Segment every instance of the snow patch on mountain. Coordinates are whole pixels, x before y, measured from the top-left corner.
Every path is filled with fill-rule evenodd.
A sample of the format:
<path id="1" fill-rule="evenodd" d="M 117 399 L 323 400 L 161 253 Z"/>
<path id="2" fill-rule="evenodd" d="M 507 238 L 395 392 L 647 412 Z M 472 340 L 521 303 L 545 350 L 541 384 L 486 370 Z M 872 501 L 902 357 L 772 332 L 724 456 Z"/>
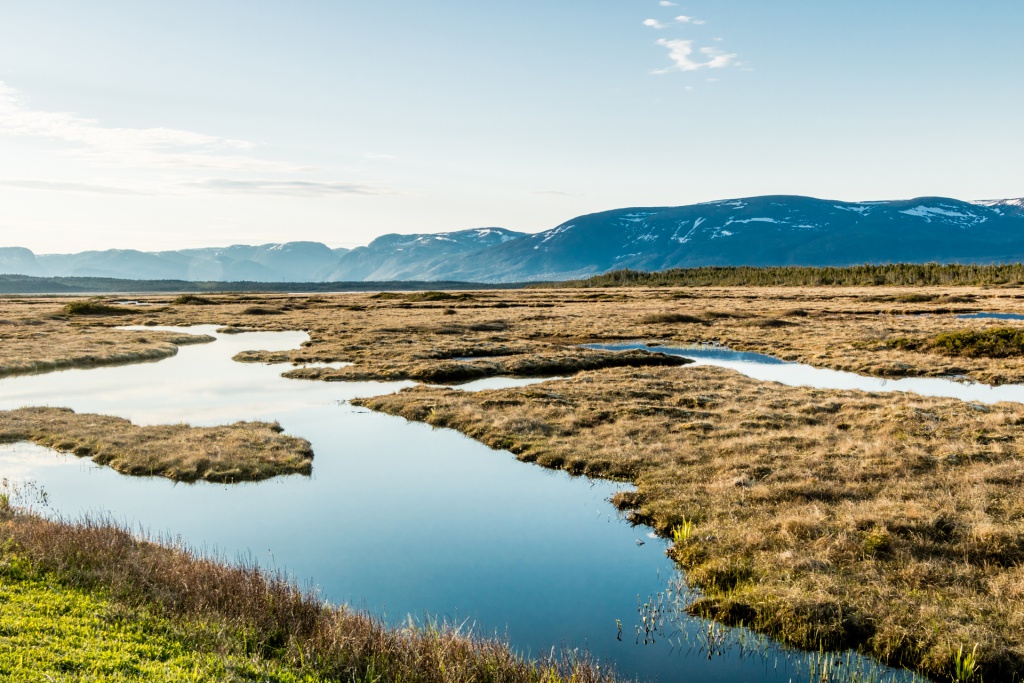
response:
<path id="1" fill-rule="evenodd" d="M 757 218 L 741 219 L 737 219 L 731 218 L 726 222 L 726 226 L 734 224 L 744 224 L 757 222 L 760 223 L 771 223 L 776 224 L 781 222 L 775 219 L 767 217 L 755 217 Z"/>
<path id="2" fill-rule="evenodd" d="M 1013 198 L 1009 199 L 987 200 L 979 200 L 971 203 L 978 205 L 992 208 L 1005 206 L 1009 207 L 1024 208 L 1024 198 Z"/>
<path id="3" fill-rule="evenodd" d="M 921 205 L 911 209 L 899 212 L 906 215 L 930 219 L 936 216 L 952 217 L 957 218 L 974 218 L 974 214 L 968 214 L 939 207 L 934 207 Z"/>

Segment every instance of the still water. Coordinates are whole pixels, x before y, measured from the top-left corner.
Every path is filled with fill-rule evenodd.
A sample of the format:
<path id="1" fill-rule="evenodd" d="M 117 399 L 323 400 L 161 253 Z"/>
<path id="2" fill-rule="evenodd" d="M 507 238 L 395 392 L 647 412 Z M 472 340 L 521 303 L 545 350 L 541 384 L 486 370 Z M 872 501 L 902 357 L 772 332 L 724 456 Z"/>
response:
<path id="1" fill-rule="evenodd" d="M 494 451 L 459 434 L 356 408 L 346 402 L 352 398 L 394 392 L 413 383 L 326 383 L 283 379 L 281 366 L 235 363 L 230 359 L 242 349 L 291 350 L 307 339 L 304 333 L 217 334 L 213 325 L 180 330 L 216 337 L 212 344 L 181 347 L 177 356 L 159 362 L 0 379 L 0 410 L 42 404 L 125 417 L 138 424 L 187 423 L 199 426 L 246 420 L 278 420 L 288 433 L 310 439 L 315 453 L 313 474 L 237 485 L 177 484 L 161 478 L 130 478 L 83 460 L 27 444 L 0 447 L 0 475 L 14 481 L 33 481 L 48 493 L 48 505 L 41 513 L 66 517 L 105 516 L 148 534 L 179 540 L 206 553 L 229 559 L 245 558 L 288 573 L 331 600 L 365 608 L 395 623 L 429 615 L 471 625 L 479 633 L 504 636 L 523 654 L 544 654 L 553 646 L 586 649 L 627 676 L 666 681 L 772 682 L 808 679 L 806 657 L 768 644 L 752 652 L 735 644 L 749 635 L 732 629 L 708 657 L 708 624 L 672 610 L 671 590 L 685 590 L 664 551 L 667 543 L 619 519 L 607 499 L 622 486 L 522 464 L 507 452 Z M 636 632 L 642 603 L 664 607 L 665 628 L 645 644 Z M 885 680 L 910 680 L 910 676 L 890 671 Z M 499 386 L 493 378 L 468 390 Z M 727 632 L 719 627 L 711 643 Z"/>
<path id="2" fill-rule="evenodd" d="M 609 350 L 624 350 L 641 349 L 686 357 L 695 361 L 692 366 L 709 365 L 731 369 L 755 379 L 776 382 L 790 386 L 805 386 L 823 389 L 854 390 L 869 392 L 909 392 L 924 396 L 956 398 L 968 402 L 993 404 L 1004 401 L 1024 403 L 1024 385 L 1007 385 L 993 386 L 974 382 L 937 378 L 911 378 L 889 379 L 860 375 L 855 373 L 819 368 L 804 364 L 784 361 L 768 355 L 735 351 L 721 347 L 676 347 L 653 345 L 642 343 L 586 345 L 590 348 Z"/>

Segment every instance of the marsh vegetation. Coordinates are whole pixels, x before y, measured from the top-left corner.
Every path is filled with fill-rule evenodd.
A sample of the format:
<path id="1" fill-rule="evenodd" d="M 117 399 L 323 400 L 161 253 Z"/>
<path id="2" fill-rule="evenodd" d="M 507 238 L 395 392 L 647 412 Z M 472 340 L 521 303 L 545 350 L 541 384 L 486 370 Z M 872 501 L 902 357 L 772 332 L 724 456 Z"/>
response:
<path id="1" fill-rule="evenodd" d="M 871 394 L 786 387 L 752 380 L 716 367 L 674 368 L 657 353 L 639 352 L 629 364 L 578 345 L 640 339 L 675 346 L 712 343 L 823 367 L 885 377 L 963 376 L 993 384 L 1024 381 L 1024 357 L 1012 351 L 1018 333 L 1003 322 L 961 321 L 956 316 L 983 311 L 1017 313 L 1024 293 L 1012 288 L 761 287 L 749 288 L 599 288 L 485 291 L 454 294 L 206 295 L 215 305 L 173 303 L 114 316 L 60 317 L 61 300 L 5 301 L 22 316 L 13 329 L 43 328 L 35 340 L 35 354 L 60 357 L 64 334 L 110 335 L 114 350 L 124 350 L 134 333 L 110 329 L 113 324 L 172 325 L 213 322 L 227 329 L 308 330 L 311 339 L 296 351 L 246 351 L 237 360 L 301 364 L 349 362 L 349 367 L 294 368 L 288 377 L 331 381 L 409 379 L 443 383 L 496 375 L 572 375 L 532 387 L 467 394 L 423 387 L 361 403 L 367 407 L 458 431 L 547 467 L 637 483 L 637 492 L 620 494 L 615 504 L 675 542 L 672 554 L 702 594 L 689 609 L 727 623 L 742 623 L 808 649 L 855 646 L 886 661 L 928 672 L 939 679 L 955 679 L 966 660 L 989 679 L 1011 680 L 1024 672 L 1024 590 L 1021 577 L 1024 543 L 1018 433 L 1024 414 L 1016 403 L 988 407 L 904 394 Z"/>
<path id="2" fill-rule="evenodd" d="M 930 399 L 907 394 L 868 394 L 765 385 L 719 368 L 699 367 L 680 372 L 667 369 L 620 369 L 584 374 L 534 387 L 474 393 L 419 387 L 390 396 L 359 400 L 358 404 L 437 426 L 454 428 L 493 447 L 511 450 L 520 459 L 581 474 L 629 479 L 638 490 L 618 496 L 615 503 L 676 541 L 672 554 L 686 570 L 689 582 L 704 593 L 690 610 L 729 623 L 742 623 L 804 648 L 857 646 L 888 662 L 919 668 L 938 677 L 950 675 L 959 646 L 979 646 L 978 657 L 990 675 L 1004 681 L 1021 675 L 1024 622 L 1024 542 L 1020 431 L 1024 407 L 1010 403 L 985 408 L 949 399 Z"/>

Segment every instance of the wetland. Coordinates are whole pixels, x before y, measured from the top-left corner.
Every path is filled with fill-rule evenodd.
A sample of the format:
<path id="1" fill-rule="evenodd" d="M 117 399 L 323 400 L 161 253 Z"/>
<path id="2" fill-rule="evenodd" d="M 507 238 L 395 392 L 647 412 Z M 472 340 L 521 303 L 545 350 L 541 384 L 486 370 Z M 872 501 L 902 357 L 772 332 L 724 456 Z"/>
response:
<path id="1" fill-rule="evenodd" d="M 4 299 L 1 367 L 12 375 L 36 369 L 150 360 L 138 346 L 171 345 L 159 362 L 10 377 L 0 381 L 0 408 L 48 407 L 130 420 L 133 427 L 216 428 L 243 421 L 279 424 L 284 436 L 309 440 L 312 473 L 252 483 L 176 485 L 164 478 L 127 478 L 106 467 L 22 443 L 4 447 L 1 463 L 7 478 L 36 481 L 47 491 L 48 516 L 103 512 L 132 526 L 290 572 L 336 603 L 350 602 L 396 624 L 410 614 L 467 619 L 486 635 L 500 634 L 520 651 L 534 656 L 558 645 L 588 650 L 629 677 L 670 680 L 788 680 L 811 668 L 807 658 L 771 644 L 757 656 L 707 655 L 709 624 L 741 625 L 809 650 L 851 648 L 943 680 L 963 674 L 964 652 L 972 653 L 969 673 L 1009 681 L 1022 672 L 1022 510 L 1018 433 L 1024 412 L 1019 404 L 823 386 L 788 386 L 687 358 L 686 345 L 705 344 L 885 381 L 941 381 L 953 375 L 984 385 L 1014 385 L 1024 378 L 1019 356 L 896 343 L 958 332 L 985 337 L 1009 322 L 958 318 L 976 313 L 1021 311 L 1018 289 L 948 288 L 933 297 L 914 297 L 913 289 L 736 287 L 288 295 L 204 295 L 202 306 L 154 295 L 131 309 L 100 298 L 84 309 L 63 298 Z M 639 634 L 666 594 L 675 601 L 657 617 L 675 624 L 646 646 Z M 491 384 L 463 392 L 437 385 L 480 379 Z"/>

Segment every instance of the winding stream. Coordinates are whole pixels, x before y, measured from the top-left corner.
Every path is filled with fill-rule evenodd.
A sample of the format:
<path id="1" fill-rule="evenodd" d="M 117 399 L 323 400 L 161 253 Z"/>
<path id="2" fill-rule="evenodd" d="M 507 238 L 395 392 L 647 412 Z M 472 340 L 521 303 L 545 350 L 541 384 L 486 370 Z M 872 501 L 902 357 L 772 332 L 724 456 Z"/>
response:
<path id="1" fill-rule="evenodd" d="M 678 574 L 664 554 L 666 542 L 622 521 L 607 500 L 621 485 L 520 464 L 510 453 L 492 450 L 459 434 L 355 408 L 347 400 L 396 391 L 412 382 L 320 382 L 283 379 L 281 366 L 235 363 L 230 359 L 241 350 L 292 350 L 308 338 L 304 333 L 217 334 L 213 325 L 181 330 L 216 337 L 214 343 L 182 347 L 177 356 L 157 362 L 0 379 L 0 410 L 43 404 L 126 417 L 138 424 L 187 422 L 199 426 L 246 420 L 278 420 L 287 432 L 311 440 L 315 454 L 312 477 L 288 476 L 264 482 L 231 485 L 177 484 L 161 478 L 131 478 L 84 460 L 25 443 L 0 447 L 0 474 L 14 481 L 34 481 L 49 494 L 43 514 L 68 517 L 101 515 L 163 538 L 175 538 L 215 556 L 252 559 L 265 567 L 287 571 L 334 602 L 347 602 L 398 622 L 430 615 L 472 625 L 478 633 L 502 635 L 525 654 L 544 654 L 554 645 L 588 650 L 626 675 L 654 680 L 771 683 L 807 679 L 806 668 L 814 658 L 761 642 L 754 650 L 715 642 L 726 631 L 732 645 L 751 638 L 741 630 L 709 629 L 708 623 L 673 611 L 674 590 L 681 590 Z M 640 603 L 668 608 L 666 628 L 647 643 L 637 634 Z M 490 378 L 468 390 L 503 386 L 501 378 Z M 906 673 L 888 671 L 884 680 L 911 680 Z"/>

